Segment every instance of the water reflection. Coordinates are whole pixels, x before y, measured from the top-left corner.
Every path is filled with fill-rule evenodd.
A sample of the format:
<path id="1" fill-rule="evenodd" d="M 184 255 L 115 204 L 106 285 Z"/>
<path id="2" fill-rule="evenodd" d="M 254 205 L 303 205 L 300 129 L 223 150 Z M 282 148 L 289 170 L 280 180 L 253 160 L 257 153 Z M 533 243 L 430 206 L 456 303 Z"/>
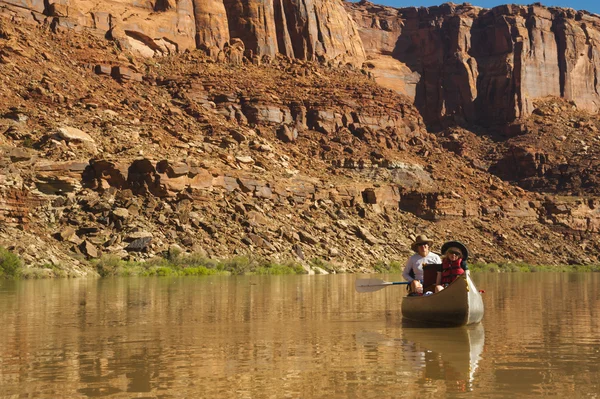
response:
<path id="1" fill-rule="evenodd" d="M 484 290 L 486 313 L 482 324 L 459 328 L 425 329 L 403 324 L 400 309 L 406 291 L 393 286 L 367 295 L 354 292 L 355 275 L 222 278 L 69 280 L 8 282 L 0 281 L 0 397 L 71 398 L 94 397 L 127 398 L 231 397 L 240 398 L 357 398 L 415 396 L 428 397 L 474 395 L 486 397 L 541 395 L 593 397 L 600 391 L 600 274 L 570 275 L 557 273 L 533 275 L 475 275 L 477 285 Z M 400 276 L 383 276 L 390 282 Z"/>
<path id="2" fill-rule="evenodd" d="M 407 326 L 403 327 L 403 339 L 408 360 L 412 363 L 415 368 L 420 370 L 423 382 L 427 380 L 444 380 L 448 392 L 463 392 L 472 391 L 475 376 L 484 346 L 485 336 L 483 324 L 478 325 L 455 328 L 412 328 Z"/>
<path id="3" fill-rule="evenodd" d="M 540 395 L 560 397 L 597 397 L 600 390 L 600 292 L 600 273 L 557 273 L 521 274 L 481 275 L 479 286 L 486 288 L 484 300 L 493 307 L 493 311 L 485 315 L 486 337 L 494 345 L 486 348 L 489 358 L 493 358 L 493 364 L 482 383 L 493 384 L 497 392 L 504 393 L 518 392 L 523 395 Z"/>

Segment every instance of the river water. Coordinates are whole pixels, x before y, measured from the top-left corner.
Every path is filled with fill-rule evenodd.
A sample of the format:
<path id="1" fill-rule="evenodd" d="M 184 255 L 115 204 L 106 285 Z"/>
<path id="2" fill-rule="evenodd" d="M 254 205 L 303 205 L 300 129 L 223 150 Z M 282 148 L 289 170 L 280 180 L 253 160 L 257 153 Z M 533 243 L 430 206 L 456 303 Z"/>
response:
<path id="1" fill-rule="evenodd" d="M 382 277 L 390 281 L 402 280 L 399 275 L 375 276 L 339 275 L 314 276 L 167 278 L 137 278 L 22 281 L 0 281 L 0 398 L 365 398 L 430 397 L 600 397 L 600 273 L 575 274 L 559 273 L 505 274 L 481 273 L 472 275 L 479 289 L 484 290 L 485 317 L 480 325 L 458 328 L 416 328 L 403 323 L 400 312 L 405 286 L 391 286 L 373 293 L 357 293 L 353 287 L 357 278 Z"/>

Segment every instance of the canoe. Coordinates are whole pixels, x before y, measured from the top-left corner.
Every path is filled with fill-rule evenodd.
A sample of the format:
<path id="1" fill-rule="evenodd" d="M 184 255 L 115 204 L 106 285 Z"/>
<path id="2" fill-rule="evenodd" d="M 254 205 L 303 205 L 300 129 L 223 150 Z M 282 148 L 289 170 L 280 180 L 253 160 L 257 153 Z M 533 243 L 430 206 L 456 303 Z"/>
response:
<path id="1" fill-rule="evenodd" d="M 448 326 L 458 326 L 474 324 L 482 320 L 484 313 L 484 308 L 481 295 L 467 273 L 460 276 L 445 289 L 437 293 L 421 296 L 408 296 L 403 298 L 401 308 L 403 318 L 408 320 L 422 323 L 443 325 Z"/>

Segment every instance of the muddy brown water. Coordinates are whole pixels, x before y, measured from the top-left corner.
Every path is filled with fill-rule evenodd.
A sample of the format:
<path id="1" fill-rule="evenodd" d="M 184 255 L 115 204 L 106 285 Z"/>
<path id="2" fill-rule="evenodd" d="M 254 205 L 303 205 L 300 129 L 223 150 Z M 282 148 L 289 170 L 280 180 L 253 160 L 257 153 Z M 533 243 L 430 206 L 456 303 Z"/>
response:
<path id="1" fill-rule="evenodd" d="M 374 276 L 342 275 L 319 276 L 172 278 L 128 278 L 0 282 L 0 398 L 9 398 L 343 398 L 442 397 L 599 397 L 600 388 L 600 273 L 575 274 L 560 273 L 507 274 L 473 273 L 473 280 L 484 293 L 486 311 L 482 324 L 460 328 L 419 328 L 403 324 L 399 309 L 405 290 L 403 286 L 388 287 L 373 293 L 357 293 L 354 288 L 356 278 L 382 277 L 390 281 L 401 281 L 400 275 Z"/>

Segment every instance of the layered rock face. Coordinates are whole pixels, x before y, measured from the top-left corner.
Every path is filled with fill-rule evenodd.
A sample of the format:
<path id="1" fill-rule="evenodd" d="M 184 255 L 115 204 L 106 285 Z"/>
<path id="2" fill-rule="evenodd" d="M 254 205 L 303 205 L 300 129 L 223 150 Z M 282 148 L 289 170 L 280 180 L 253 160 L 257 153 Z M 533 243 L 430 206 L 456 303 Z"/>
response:
<path id="1" fill-rule="evenodd" d="M 361 65 L 364 58 L 364 50 L 356 27 L 340 0 L 163 0 L 145 1 L 119 0 L 108 2 L 61 0 L 52 1 L 30 0 L 0 0 L 0 14 L 41 22 L 50 22 L 54 29 L 74 29 L 89 28 L 119 41 L 123 47 L 140 52 L 146 56 L 163 55 L 194 48 L 204 49 L 210 54 L 216 56 L 225 48 L 231 39 L 240 39 L 249 56 L 273 56 L 280 54 L 305 60 L 331 61 Z M 239 48 L 240 40 L 232 43 Z"/>
<path id="2" fill-rule="evenodd" d="M 427 132 L 420 115 L 408 99 L 378 85 L 361 71 L 277 56 L 269 65 L 249 63 L 234 65 L 220 63 L 198 51 L 149 60 L 133 52 L 124 54 L 103 38 L 66 31 L 57 34 L 0 17 L 0 89 L 5 99 L 0 104 L 0 245 L 19 255 L 33 272 L 45 275 L 81 275 L 95 273 L 88 260 L 109 255 L 129 260 L 147 260 L 177 250 L 223 259 L 239 254 L 278 260 L 297 259 L 310 270 L 312 258 L 331 262 L 330 271 L 373 272 L 373 264 L 407 259 L 414 236 L 422 233 L 436 237 L 438 243 L 454 238 L 469 243 L 475 261 L 505 261 L 598 263 L 600 251 L 600 216 L 597 199 L 576 198 L 572 200 L 529 192 L 488 173 L 491 162 L 499 175 L 511 174 L 511 166 L 529 167 L 523 177 L 533 187 L 549 179 L 548 172 L 572 176 L 568 189 L 575 192 L 579 167 L 590 169 L 590 186 L 597 186 L 592 159 L 598 155 L 600 121 L 567 112 L 571 103 L 537 105 L 529 134 L 511 140 L 511 149 L 495 159 L 488 154 L 503 152 L 498 144 L 461 128 L 438 135 Z M 542 141 L 554 119 L 558 135 Z M 172 10 L 176 2 L 160 2 L 159 10 Z M 573 129 L 562 132 L 567 122 Z"/>
<path id="3" fill-rule="evenodd" d="M 219 52 L 230 39 L 228 22 L 227 21 L 227 16 L 223 2 L 219 0 L 211 0 L 197 1 L 193 2 L 194 8 L 194 13 L 196 33 L 196 46 L 199 48 L 209 50 L 210 53 Z"/>
<path id="4" fill-rule="evenodd" d="M 415 103 L 429 124 L 436 124 L 449 118 L 453 123 L 506 124 L 532 113 L 534 99 L 551 95 L 574 101 L 579 108 L 595 112 L 600 109 L 600 86 L 598 80 L 600 61 L 598 49 L 600 37 L 600 18 L 589 14 L 568 9 L 507 5 L 488 10 L 465 4 L 461 5 L 445 4 L 438 7 L 393 9 L 364 2 L 346 4 L 357 24 L 370 60 L 367 65 L 380 83 L 414 98 Z"/>

